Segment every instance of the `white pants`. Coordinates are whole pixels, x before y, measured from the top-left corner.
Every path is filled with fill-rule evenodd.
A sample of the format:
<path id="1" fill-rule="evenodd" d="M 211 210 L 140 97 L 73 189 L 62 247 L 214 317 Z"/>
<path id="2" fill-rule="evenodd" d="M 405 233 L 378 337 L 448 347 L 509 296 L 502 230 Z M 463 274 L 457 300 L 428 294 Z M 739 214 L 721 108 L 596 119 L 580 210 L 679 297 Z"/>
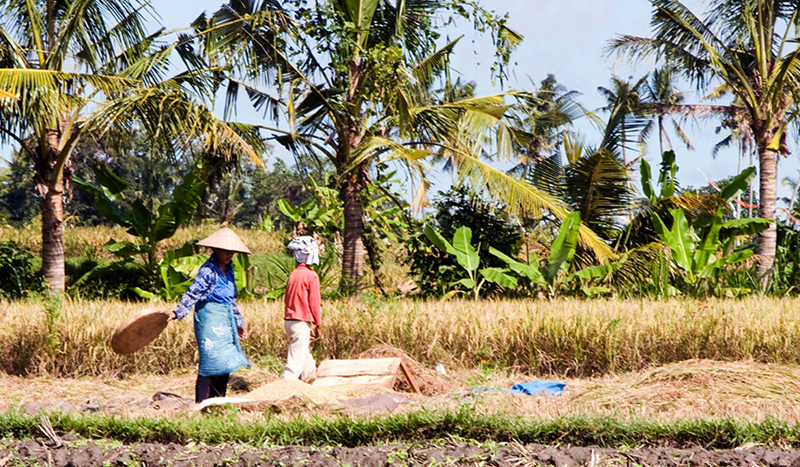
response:
<path id="1" fill-rule="evenodd" d="M 309 380 L 314 379 L 316 372 L 316 363 L 310 351 L 310 344 L 311 324 L 305 321 L 293 320 L 285 320 L 284 325 L 289 343 L 287 359 L 283 374 L 283 379 L 298 379 Z"/>

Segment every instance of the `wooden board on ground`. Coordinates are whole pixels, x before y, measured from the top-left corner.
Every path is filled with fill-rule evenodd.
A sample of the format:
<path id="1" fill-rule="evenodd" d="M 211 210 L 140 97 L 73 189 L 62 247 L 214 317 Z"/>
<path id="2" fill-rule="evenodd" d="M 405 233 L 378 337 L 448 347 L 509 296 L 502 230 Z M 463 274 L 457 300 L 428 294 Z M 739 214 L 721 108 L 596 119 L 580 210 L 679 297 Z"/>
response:
<path id="1" fill-rule="evenodd" d="M 348 360 L 326 360 L 322 361 L 317 369 L 317 378 L 333 376 L 385 375 L 396 375 L 398 369 L 402 358 L 396 357 L 394 358 L 383 358 Z"/>
<path id="2" fill-rule="evenodd" d="M 343 385 L 372 385 L 389 388 L 390 390 L 392 388 L 396 379 L 396 375 L 386 375 L 382 376 L 370 375 L 360 375 L 358 376 L 347 377 L 335 376 L 329 376 L 322 378 L 317 378 L 311 385 L 315 387 L 325 387 Z"/>
<path id="3" fill-rule="evenodd" d="M 392 389 L 396 380 L 398 369 L 402 372 L 414 392 L 420 393 L 415 380 L 406 366 L 399 357 L 387 358 L 362 359 L 354 360 L 324 360 L 317 369 L 317 378 L 311 385 L 318 387 L 322 387 L 348 384 L 361 385 L 375 385 Z"/>

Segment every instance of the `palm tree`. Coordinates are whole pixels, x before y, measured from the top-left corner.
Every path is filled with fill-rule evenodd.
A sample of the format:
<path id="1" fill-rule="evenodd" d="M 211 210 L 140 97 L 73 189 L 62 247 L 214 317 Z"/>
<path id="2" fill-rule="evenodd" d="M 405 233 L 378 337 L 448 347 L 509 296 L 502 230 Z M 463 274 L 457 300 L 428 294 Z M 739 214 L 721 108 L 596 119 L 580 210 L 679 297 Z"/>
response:
<path id="1" fill-rule="evenodd" d="M 577 91 L 570 91 L 564 86 L 557 82 L 554 75 L 550 74 L 540 82 L 539 89 L 531 93 L 518 96 L 516 106 L 509 111 L 508 116 L 509 125 L 529 133 L 528 143 L 523 147 L 518 148 L 516 156 L 518 164 L 510 170 L 525 178 L 532 167 L 554 154 L 567 138 L 574 134 L 570 128 L 574 122 L 588 113 L 576 100 L 578 95 Z"/>
<path id="2" fill-rule="evenodd" d="M 667 66 L 654 70 L 649 79 L 644 85 L 644 100 L 654 106 L 651 112 L 655 114 L 655 121 L 657 125 L 659 138 L 659 153 L 662 154 L 666 151 L 674 150 L 664 123 L 665 118 L 669 117 L 675 132 L 681 139 L 687 149 L 693 149 L 691 142 L 678 121 L 666 110 L 671 106 L 682 104 L 684 100 L 684 94 L 678 91 L 675 84 L 675 71 Z"/>
<path id="3" fill-rule="evenodd" d="M 668 66 L 672 66 L 700 88 L 705 89 L 713 83 L 718 85 L 712 94 L 718 96 L 729 94 L 740 100 L 741 105 L 723 106 L 728 114 L 743 113 L 751 129 L 759 157 L 760 198 L 759 217 L 776 220 L 777 178 L 777 156 L 788 154 L 785 142 L 787 125 L 795 119 L 797 112 L 792 110 L 800 76 L 800 52 L 793 34 L 800 21 L 800 4 L 795 0 L 715 0 L 710 2 L 708 12 L 704 20 L 697 16 L 678 0 L 650 0 L 654 8 L 651 24 L 653 28 L 653 37 L 620 36 L 610 41 L 610 49 L 638 58 L 654 57 Z M 760 233 L 758 241 L 758 272 L 766 282 L 770 278 L 775 257 L 776 228 L 774 222 L 770 228 Z"/>
<path id="4" fill-rule="evenodd" d="M 600 237 L 610 242 L 622 228 L 621 221 L 623 215 L 631 208 L 632 193 L 628 168 L 624 166 L 617 156 L 602 148 L 595 150 L 585 147 L 575 137 L 570 137 L 565 140 L 565 149 L 566 162 L 562 162 L 559 154 L 539 162 L 527 177 L 529 183 L 565 202 L 571 209 L 581 215 L 581 222 Z"/>
<path id="5" fill-rule="evenodd" d="M 632 149 L 631 145 L 635 144 L 639 152 L 644 152 L 644 145 L 650 129 L 643 89 L 646 83 L 647 76 L 643 77 L 634 83 L 615 76 L 611 79 L 612 88 L 598 87 L 598 91 L 603 95 L 607 102 L 607 106 L 602 109 L 609 112 L 609 118 L 605 125 L 603 138 L 600 147 L 614 154 L 621 154 L 623 165 L 628 166 L 627 150 Z"/>
<path id="6" fill-rule="evenodd" d="M 25 82 L 14 100 L 6 99 L 2 101 L 2 136 L 5 141 L 16 141 L 34 161 L 36 188 L 42 200 L 42 268 L 45 278 L 53 290 L 64 290 L 63 225 L 63 194 L 70 172 L 70 155 L 76 144 L 82 123 L 81 109 L 90 104 L 94 93 L 111 92 L 130 80 L 116 75 L 119 69 L 114 67 L 119 49 L 128 50 L 136 44 L 150 41 L 144 32 L 142 10 L 130 2 L 67 1 L 38 3 L 19 0 L 2 2 L 0 40 L 11 53 L 11 67 L 0 70 L 3 90 L 13 89 L 15 82 Z M 86 73 L 67 72 L 74 67 Z"/>
<path id="7" fill-rule="evenodd" d="M 335 182 L 344 206 L 343 278 L 342 291 L 351 292 L 358 289 L 363 272 L 364 192 L 372 180 L 372 170 L 377 164 L 394 161 L 404 164 L 417 187 L 413 204 L 423 205 L 428 185 L 426 160 L 438 157 L 451 158 L 460 176 L 471 176 L 514 183 L 515 194 L 540 208 L 552 208 L 560 218 L 567 215 L 563 204 L 492 168 L 482 161 L 492 130 L 503 129 L 499 152 L 508 153 L 520 135 L 502 122 L 507 108 L 503 95 L 459 98 L 451 92 L 437 97 L 434 83 L 445 79 L 444 91 L 450 90 L 446 76 L 450 56 L 460 37 L 439 48 L 436 43 L 435 13 L 451 5 L 425 1 L 330 0 L 319 3 L 313 13 L 304 8 L 286 9 L 277 4 L 232 2 L 207 19 L 201 17 L 196 24 L 218 34 L 204 36 L 203 51 L 229 70 L 229 96 L 244 88 L 258 106 L 274 116 L 279 106 L 286 106 L 287 126 L 267 127 L 274 139 L 292 151 L 301 162 L 327 158 L 335 168 Z M 498 68 L 500 80 L 510 51 L 521 38 L 492 15 L 477 14 L 481 26 L 494 31 L 500 53 Z M 279 82 L 280 96 L 273 96 L 262 90 L 266 76 Z M 233 38 L 249 37 L 248 45 L 238 44 Z M 603 244 L 594 237 L 594 244 L 602 250 Z"/>
<path id="8" fill-rule="evenodd" d="M 176 51 L 192 63 L 191 51 L 177 43 L 167 47 L 153 47 L 158 36 L 146 34 L 143 18 L 150 8 L 133 0 L 63 0 L 44 2 L 11 0 L 0 3 L 0 44 L 10 52 L 6 68 L 0 69 L 0 96 L 12 95 L 16 97 L 0 99 L 0 137 L 5 142 L 16 142 L 34 162 L 36 189 L 41 197 L 42 219 L 42 270 L 51 290 L 63 292 L 65 285 L 63 242 L 63 195 L 70 182 L 71 155 L 82 135 L 90 132 L 101 134 L 115 124 L 130 130 L 137 128 L 137 123 L 165 148 L 174 148 L 179 135 L 190 141 L 193 134 L 205 136 L 206 145 L 232 152 L 244 152 L 255 157 L 255 152 L 245 139 L 258 144 L 249 128 L 233 128 L 216 119 L 210 111 L 191 97 L 191 92 L 203 89 L 209 82 L 200 73 L 187 72 L 169 80 L 163 78 L 171 54 Z"/>

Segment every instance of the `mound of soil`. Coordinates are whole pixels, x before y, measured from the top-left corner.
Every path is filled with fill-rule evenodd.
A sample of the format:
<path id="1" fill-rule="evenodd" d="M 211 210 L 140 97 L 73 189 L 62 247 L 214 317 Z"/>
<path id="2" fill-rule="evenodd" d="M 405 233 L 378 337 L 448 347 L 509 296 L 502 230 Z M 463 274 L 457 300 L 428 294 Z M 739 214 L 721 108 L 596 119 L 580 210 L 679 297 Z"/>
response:
<path id="1" fill-rule="evenodd" d="M 642 448 L 620 451 L 596 447 L 557 447 L 538 445 L 503 444 L 489 447 L 467 444 L 452 444 L 448 446 L 414 446 L 400 445 L 364 446 L 352 448 L 338 447 L 308 447 L 290 446 L 266 449 L 240 445 L 207 446 L 203 445 L 182 446 L 177 444 L 141 444 L 120 446 L 75 439 L 59 447 L 49 446 L 40 441 L 31 440 L 7 444 L 0 450 L 0 465 L 46 465 L 55 467 L 144 465 L 149 466 L 271 466 L 304 465 L 340 467 L 344 465 L 359 466 L 386 466 L 473 465 L 513 466 L 526 465 L 561 466 L 593 465 L 690 466 L 722 465 L 727 466 L 800 466 L 800 452 L 774 448 L 755 447 L 742 449 L 711 451 L 698 447 L 681 449 L 665 448 Z"/>

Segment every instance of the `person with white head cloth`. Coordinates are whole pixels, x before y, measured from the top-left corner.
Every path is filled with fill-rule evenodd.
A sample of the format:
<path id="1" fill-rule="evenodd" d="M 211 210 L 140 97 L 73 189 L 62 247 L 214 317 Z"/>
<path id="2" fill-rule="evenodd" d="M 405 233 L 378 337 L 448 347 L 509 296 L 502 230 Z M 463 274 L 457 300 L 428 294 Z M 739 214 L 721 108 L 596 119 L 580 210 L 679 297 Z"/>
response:
<path id="1" fill-rule="evenodd" d="M 298 264 L 289 276 L 287 283 L 285 295 L 285 329 L 289 343 L 286 363 L 283 374 L 283 379 L 297 379 L 310 380 L 314 378 L 316 373 L 316 363 L 310 351 L 310 342 L 320 339 L 321 335 L 321 307 L 320 282 L 318 274 L 310 269 L 309 265 L 319 264 L 319 247 L 312 236 L 300 236 L 293 239 L 287 246 L 293 255 Z"/>

